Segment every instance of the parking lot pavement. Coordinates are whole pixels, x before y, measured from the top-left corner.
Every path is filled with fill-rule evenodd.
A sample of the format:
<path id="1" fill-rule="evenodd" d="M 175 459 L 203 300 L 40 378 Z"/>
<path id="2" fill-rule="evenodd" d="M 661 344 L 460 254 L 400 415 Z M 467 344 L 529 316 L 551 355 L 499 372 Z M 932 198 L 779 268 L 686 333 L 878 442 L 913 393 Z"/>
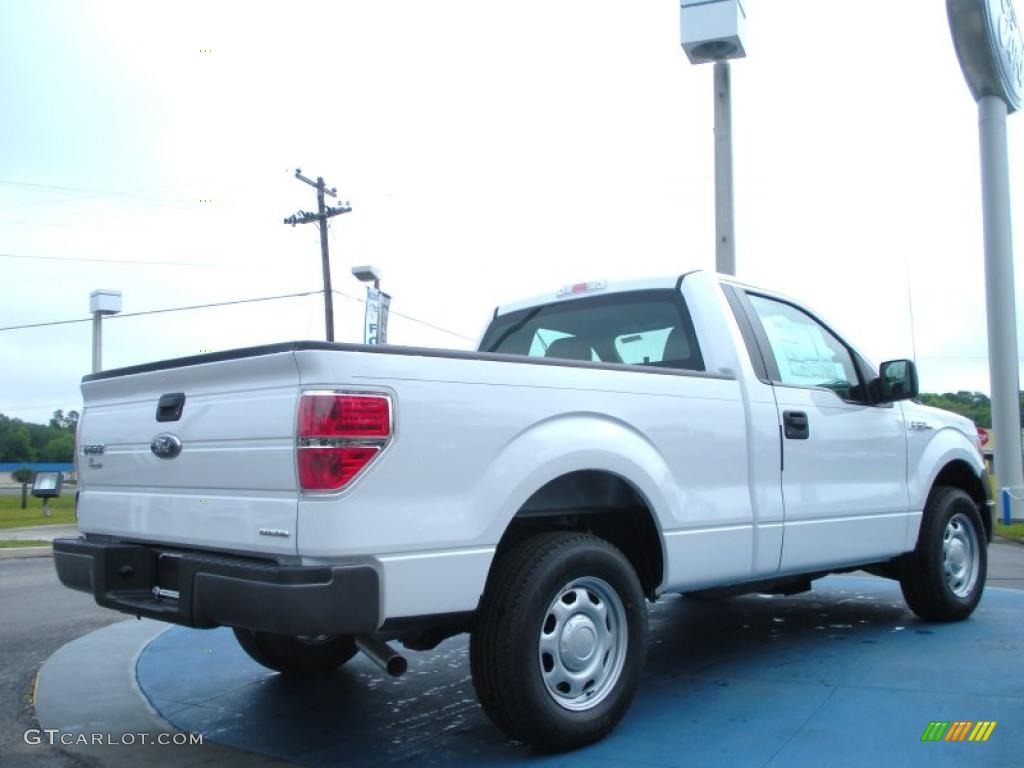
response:
<path id="1" fill-rule="evenodd" d="M 825 754 L 842 756 L 850 766 L 870 752 L 881 765 L 897 761 L 936 768 L 958 758 L 976 765 L 997 765 L 995 739 L 1008 739 L 1024 721 L 1024 694 L 1019 675 L 1008 674 L 1022 654 L 1014 592 L 991 588 L 973 620 L 954 625 L 927 625 L 916 620 L 901 603 L 896 584 L 872 577 L 846 576 L 820 581 L 814 592 L 792 598 L 745 598 L 707 606 L 669 596 L 651 609 L 652 637 L 646 683 L 626 723 L 602 745 L 552 761 L 553 765 L 609 765 L 609 761 L 653 765 L 747 764 L 746 758 L 770 756 L 771 766 L 809 766 Z M 223 743 L 263 753 L 263 758 L 241 752 L 247 765 L 278 765 L 274 758 L 319 766 L 421 760 L 467 759 L 485 764 L 536 760 L 536 756 L 497 734 L 477 706 L 465 662 L 466 637 L 450 639 L 433 653 L 408 654 L 413 663 L 406 677 L 391 681 L 360 655 L 330 679 L 296 685 L 255 665 L 241 653 L 227 629 L 203 632 L 172 628 L 142 653 L 140 683 L 164 718 L 189 731 L 202 730 Z M 0 646 L 6 650 L 0 674 L 0 763 L 15 766 L 127 765 L 138 759 L 161 765 L 192 765 L 244 759 L 209 742 L 206 749 L 155 754 L 122 748 L 104 754 L 74 753 L 22 743 L 23 730 L 36 726 L 32 710 L 32 681 L 39 663 L 65 643 L 124 616 L 97 607 L 89 596 L 59 586 L 50 559 L 0 565 Z M 134 675 L 137 638 L 122 637 L 133 649 L 120 648 L 116 639 L 126 631 L 112 627 L 65 646 L 94 655 L 67 667 L 81 684 L 83 670 L 107 671 L 112 663 Z M 921 718 L 999 720 L 990 745 L 920 744 Z M 989 586 L 1024 590 L 1024 545 L 996 539 L 990 547 Z M 93 699 L 110 701 L 105 679 L 90 679 L 74 698 L 81 709 L 71 720 L 89 722 Z M 126 678 L 119 695 L 128 695 L 123 725 L 148 712 L 133 681 Z M 988 626 L 1005 613 L 1013 626 Z M 974 650 L 958 654 L 956 644 L 966 640 Z M 872 742 L 848 737 L 859 728 Z M 58 700 L 67 695 L 58 679 Z"/>
<path id="2" fill-rule="evenodd" d="M 110 768 L 134 768 L 139 765 L 156 765 L 162 768 L 195 768 L 200 765 L 221 768 L 273 768 L 289 764 L 271 757 L 263 757 L 227 747 L 205 738 L 202 743 L 191 743 L 191 735 L 178 732 L 152 708 L 140 694 L 135 684 L 135 660 L 142 648 L 167 628 L 162 622 L 127 620 L 103 628 L 64 646 L 50 657 L 40 671 L 36 685 L 36 708 L 40 727 L 56 730 L 70 741 L 64 751 L 69 755 Z M 105 743 L 88 743 L 94 734 L 103 734 Z M 82 717 L 82 701 L 88 701 L 87 719 Z"/>
<path id="3" fill-rule="evenodd" d="M 923 623 L 906 608 L 897 584 L 878 578 L 842 574 L 817 581 L 812 592 L 790 597 L 754 595 L 712 602 L 666 597 L 651 607 L 648 664 L 636 702 L 619 727 L 602 742 L 566 755 L 542 756 L 507 738 L 486 719 L 476 702 L 469 676 L 466 636 L 449 639 L 432 652 L 409 653 L 410 671 L 400 679 L 387 678 L 361 654 L 335 673 L 308 680 L 289 679 L 258 666 L 241 651 L 229 630 L 168 629 L 145 648 L 136 666 L 139 686 L 162 716 L 183 731 L 205 733 L 218 742 L 314 768 L 353 765 L 445 764 L 502 765 L 525 761 L 538 768 L 590 766 L 768 766 L 772 768 L 881 765 L 929 768 L 1020 764 L 1018 731 L 1024 720 L 1024 680 L 1016 673 L 1024 647 L 1018 628 L 1024 616 L 1024 593 L 1005 589 L 988 589 L 971 620 L 946 624 Z M 922 735 L 933 721 L 993 721 L 998 724 L 987 743 L 922 743 Z"/>
<path id="4" fill-rule="evenodd" d="M 123 620 L 123 615 L 97 606 L 90 596 L 64 588 L 57 579 L 52 560 L 47 557 L 0 561 L 0 647 L 3 656 L 0 665 L 0 765 L 42 768 L 80 766 L 84 762 L 56 748 L 45 745 L 29 746 L 24 741 L 23 735 L 27 729 L 38 727 L 33 710 L 33 683 L 40 665 L 64 644 L 107 624 Z"/>

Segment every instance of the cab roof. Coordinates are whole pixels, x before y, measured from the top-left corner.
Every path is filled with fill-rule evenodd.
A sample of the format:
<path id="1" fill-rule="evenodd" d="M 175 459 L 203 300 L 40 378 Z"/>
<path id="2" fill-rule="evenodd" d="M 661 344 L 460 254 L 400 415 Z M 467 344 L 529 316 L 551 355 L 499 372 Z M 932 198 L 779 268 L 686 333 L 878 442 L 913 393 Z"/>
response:
<path id="1" fill-rule="evenodd" d="M 668 289 L 676 289 L 686 272 L 680 275 L 611 282 L 602 280 L 598 280 L 567 285 L 543 294 L 536 295 L 530 298 L 499 305 L 495 311 L 495 317 L 513 312 L 540 306 L 606 294 L 645 290 Z"/>

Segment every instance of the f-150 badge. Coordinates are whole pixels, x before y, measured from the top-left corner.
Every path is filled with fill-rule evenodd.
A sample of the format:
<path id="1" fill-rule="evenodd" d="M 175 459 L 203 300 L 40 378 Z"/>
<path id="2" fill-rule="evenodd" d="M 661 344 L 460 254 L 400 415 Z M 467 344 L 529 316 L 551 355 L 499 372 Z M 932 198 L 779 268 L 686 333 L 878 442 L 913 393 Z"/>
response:
<path id="1" fill-rule="evenodd" d="M 86 444 L 81 447 L 83 455 L 88 456 L 88 467 L 95 469 L 102 468 L 102 461 L 96 457 L 103 455 L 105 447 L 104 444 Z"/>

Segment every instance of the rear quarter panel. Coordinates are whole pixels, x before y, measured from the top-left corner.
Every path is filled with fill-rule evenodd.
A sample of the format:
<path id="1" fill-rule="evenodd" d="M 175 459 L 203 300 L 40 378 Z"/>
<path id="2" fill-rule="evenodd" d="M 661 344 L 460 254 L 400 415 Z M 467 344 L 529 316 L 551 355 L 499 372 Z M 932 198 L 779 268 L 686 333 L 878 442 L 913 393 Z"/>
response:
<path id="1" fill-rule="evenodd" d="M 303 389 L 352 389 L 392 394 L 395 405 L 393 442 L 370 468 L 341 494 L 301 497 L 298 512 L 299 553 L 312 563 L 368 555 L 383 563 L 388 584 L 387 616 L 414 614 L 428 573 L 431 587 L 448 585 L 447 594 L 471 592 L 473 606 L 485 579 L 495 547 L 518 508 L 548 481 L 578 469 L 604 470 L 624 478 L 648 502 L 662 530 L 667 562 L 681 562 L 671 548 L 693 543 L 695 552 L 706 553 L 709 568 L 731 561 L 706 541 L 673 539 L 679 531 L 701 529 L 732 531 L 726 538 L 739 547 L 742 574 L 750 573 L 751 515 L 747 477 L 745 421 L 739 386 L 735 379 L 404 355 L 371 355 L 341 352 L 298 351 L 296 355 Z M 465 609 L 462 596 L 444 608 Z"/>

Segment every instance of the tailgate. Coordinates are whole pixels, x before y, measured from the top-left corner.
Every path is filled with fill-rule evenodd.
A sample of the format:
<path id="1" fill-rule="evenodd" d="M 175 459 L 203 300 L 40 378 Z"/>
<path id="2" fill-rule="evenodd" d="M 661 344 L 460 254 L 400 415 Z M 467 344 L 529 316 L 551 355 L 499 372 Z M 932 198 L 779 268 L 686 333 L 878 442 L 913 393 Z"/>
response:
<path id="1" fill-rule="evenodd" d="M 294 555 L 296 551 L 297 484 L 294 455 L 296 406 L 299 378 L 292 351 L 145 371 L 86 381 L 82 385 L 84 407 L 79 426 L 77 457 L 81 491 L 78 505 L 79 527 L 83 532 L 115 535 L 127 540 L 169 543 L 212 550 Z M 157 421 L 157 410 L 162 396 L 185 394 L 179 419 Z M 166 449 L 162 458 L 157 456 L 161 445 Z"/>

